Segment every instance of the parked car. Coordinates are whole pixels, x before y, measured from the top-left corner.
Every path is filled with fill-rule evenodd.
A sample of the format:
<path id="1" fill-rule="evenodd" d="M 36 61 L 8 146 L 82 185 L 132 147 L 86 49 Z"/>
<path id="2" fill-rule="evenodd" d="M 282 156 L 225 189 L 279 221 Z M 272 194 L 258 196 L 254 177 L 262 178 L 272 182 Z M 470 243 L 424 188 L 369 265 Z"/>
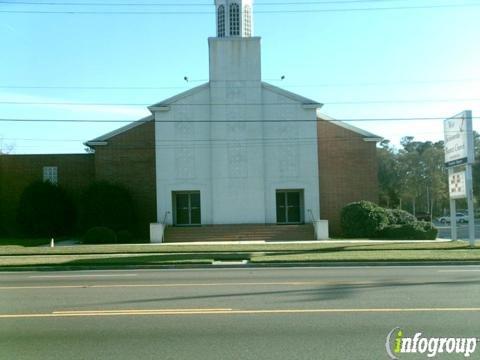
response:
<path id="1" fill-rule="evenodd" d="M 430 213 L 426 212 L 417 212 L 415 215 L 415 218 L 416 216 L 417 220 L 422 221 L 430 222 L 431 218 Z"/>
<path id="2" fill-rule="evenodd" d="M 462 213 L 456 213 L 456 222 L 459 223 L 468 223 L 468 217 L 466 214 Z M 443 224 L 450 223 L 451 221 L 451 220 L 450 216 L 445 216 L 438 218 L 439 219 L 437 220 Z"/>

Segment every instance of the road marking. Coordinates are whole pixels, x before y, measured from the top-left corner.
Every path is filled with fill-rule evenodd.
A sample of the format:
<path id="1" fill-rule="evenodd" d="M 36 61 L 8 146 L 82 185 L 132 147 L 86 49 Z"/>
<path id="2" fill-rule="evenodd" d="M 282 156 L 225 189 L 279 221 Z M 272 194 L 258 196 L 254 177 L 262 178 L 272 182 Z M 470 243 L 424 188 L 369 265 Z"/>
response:
<path id="1" fill-rule="evenodd" d="M 403 313 L 412 312 L 416 313 L 421 312 L 480 312 L 480 308 L 395 308 L 349 309 L 269 309 L 247 310 L 217 309 L 151 309 L 144 310 L 140 309 L 136 310 L 96 310 L 74 311 L 59 311 L 50 313 L 24 314 L 0 314 L 0 319 L 17 318 L 64 317 L 87 317 L 110 316 L 130 316 L 153 315 L 161 316 L 184 315 L 250 315 L 273 314 L 323 314 L 346 313 Z"/>
<path id="2" fill-rule="evenodd" d="M 85 274 L 83 275 L 37 275 L 29 276 L 29 278 L 68 278 L 87 277 L 130 277 L 139 275 L 137 274 Z"/>
<path id="3" fill-rule="evenodd" d="M 227 283 L 184 283 L 162 284 L 113 284 L 91 285 L 86 284 L 82 285 L 60 285 L 38 286 L 8 286 L 0 287 L 0 290 L 11 290 L 34 289 L 60 289 L 83 288 L 139 288 L 143 287 L 147 288 L 156 287 L 218 287 L 241 286 L 297 286 L 320 285 L 370 285 L 375 284 L 375 282 L 365 281 L 366 282 L 336 281 L 299 281 L 295 282 L 249 282 Z"/>
<path id="4" fill-rule="evenodd" d="M 453 269 L 451 270 L 439 270 L 436 272 L 480 272 L 480 269 Z"/>
<path id="5" fill-rule="evenodd" d="M 174 313 L 205 312 L 209 312 L 213 311 L 216 312 L 223 311 L 221 312 L 230 311 L 234 310 L 230 308 L 197 308 L 193 309 L 131 309 L 123 310 L 119 309 L 115 310 L 87 310 L 77 311 L 73 310 L 59 311 L 55 311 L 51 314 L 80 314 L 121 314 L 144 313 Z"/>

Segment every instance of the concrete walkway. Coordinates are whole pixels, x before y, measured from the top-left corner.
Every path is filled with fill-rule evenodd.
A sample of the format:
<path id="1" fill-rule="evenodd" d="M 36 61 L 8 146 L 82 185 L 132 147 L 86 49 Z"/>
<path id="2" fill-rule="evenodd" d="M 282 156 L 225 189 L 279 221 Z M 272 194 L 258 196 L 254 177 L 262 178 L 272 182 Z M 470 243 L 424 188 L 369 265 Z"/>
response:
<path id="1" fill-rule="evenodd" d="M 194 242 L 162 243 L 152 243 L 149 245 L 157 245 L 164 246 L 173 245 L 177 246 L 184 245 L 188 246 L 197 245 L 231 245 L 254 244 L 278 244 L 282 245 L 289 244 L 356 244 L 393 244 L 416 243 L 441 243 L 450 242 L 450 239 L 424 240 L 365 240 L 353 239 L 351 240 L 331 240 L 297 241 L 226 241 L 204 242 Z"/>

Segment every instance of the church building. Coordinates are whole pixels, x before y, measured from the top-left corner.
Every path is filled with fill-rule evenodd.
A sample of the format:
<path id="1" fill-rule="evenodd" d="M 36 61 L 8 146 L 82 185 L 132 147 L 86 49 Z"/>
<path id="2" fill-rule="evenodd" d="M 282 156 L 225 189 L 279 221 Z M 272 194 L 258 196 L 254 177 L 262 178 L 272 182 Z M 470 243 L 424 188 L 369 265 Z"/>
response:
<path id="1" fill-rule="evenodd" d="M 328 237 L 328 233 L 338 234 L 340 209 L 349 202 L 361 200 L 378 201 L 376 145 L 380 137 L 329 117 L 319 112 L 323 104 L 261 81 L 261 38 L 253 35 L 253 21 L 252 0 L 215 0 L 217 36 L 209 38 L 209 82 L 147 107 L 152 115 L 85 143 L 95 152 L 83 155 L 84 161 L 75 160 L 93 180 L 105 180 L 121 183 L 131 191 L 140 213 L 142 233 L 149 228 L 152 242 L 192 237 L 208 229 L 224 238 L 233 233 L 237 236 L 229 239 L 241 239 L 240 234 L 256 231 L 278 239 L 319 239 Z M 29 161 L 22 161 L 27 168 L 33 163 L 53 168 L 56 160 L 45 155 L 30 155 Z M 11 169 L 23 170 L 14 164 L 22 155 L 0 156 L 2 174 Z M 60 155 L 62 162 L 68 162 L 69 155 Z M 56 170 L 61 184 L 62 171 L 60 167 Z"/>

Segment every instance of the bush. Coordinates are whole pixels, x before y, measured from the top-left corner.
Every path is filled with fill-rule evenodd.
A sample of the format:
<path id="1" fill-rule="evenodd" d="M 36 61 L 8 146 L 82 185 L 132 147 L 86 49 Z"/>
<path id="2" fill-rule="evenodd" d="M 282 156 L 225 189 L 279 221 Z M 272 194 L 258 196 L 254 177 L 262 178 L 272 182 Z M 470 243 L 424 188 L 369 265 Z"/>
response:
<path id="1" fill-rule="evenodd" d="M 133 231 L 135 227 L 135 214 L 133 201 L 128 190 L 118 185 L 111 184 L 107 182 L 95 182 L 88 188 L 83 197 L 82 202 L 82 225 L 83 229 L 89 229 L 93 227 L 100 226 L 107 227 L 115 231 L 125 230 Z"/>
<path id="2" fill-rule="evenodd" d="M 117 237 L 114 231 L 107 227 L 98 226 L 92 228 L 87 231 L 84 237 L 84 243 L 91 244 L 112 244 L 117 242 Z"/>
<path id="3" fill-rule="evenodd" d="M 365 201 L 361 201 L 348 204 L 341 210 L 341 225 L 344 236 L 351 238 L 370 238 L 375 236 L 381 230 L 388 225 L 388 218 L 385 209 L 371 202 Z"/>
<path id="4" fill-rule="evenodd" d="M 386 227 L 378 233 L 377 237 L 383 239 L 406 240 L 435 240 L 438 233 L 438 229 L 434 227 L 429 223 L 421 221 L 417 221 L 413 224 L 391 225 Z"/>
<path id="5" fill-rule="evenodd" d="M 24 235 L 35 237 L 52 237 L 66 235 L 72 232 L 75 221 L 75 211 L 72 203 L 62 188 L 49 182 L 42 182 L 38 181 L 31 184 L 24 190 L 21 196 L 17 213 L 17 221 Z"/>
<path id="6" fill-rule="evenodd" d="M 117 232 L 117 242 L 126 244 L 133 243 L 134 241 L 134 239 L 132 235 L 129 231 L 125 230 L 120 230 L 122 231 Z"/>
<path id="7" fill-rule="evenodd" d="M 389 225 L 406 225 L 413 224 L 417 222 L 417 219 L 413 215 L 406 211 L 398 209 L 386 209 Z"/>

